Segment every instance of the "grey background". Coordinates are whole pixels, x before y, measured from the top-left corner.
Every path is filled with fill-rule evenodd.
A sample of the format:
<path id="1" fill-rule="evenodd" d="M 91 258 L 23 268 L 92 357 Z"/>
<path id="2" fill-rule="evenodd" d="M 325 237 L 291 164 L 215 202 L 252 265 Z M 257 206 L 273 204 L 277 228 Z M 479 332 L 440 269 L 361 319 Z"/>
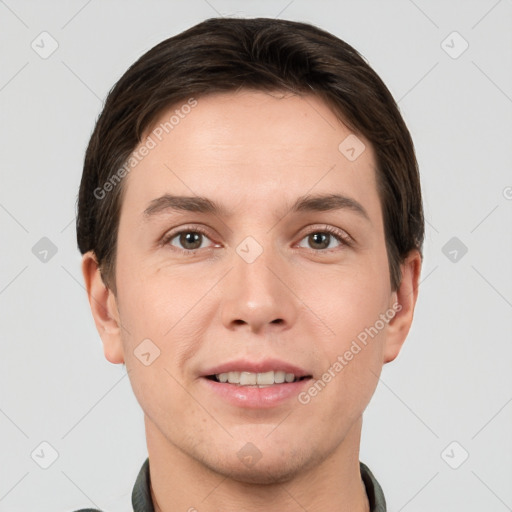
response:
<path id="1" fill-rule="evenodd" d="M 67 511 L 91 505 L 113 512 L 131 510 L 130 492 L 146 453 L 142 414 L 123 368 L 106 362 L 84 291 L 74 227 L 75 204 L 85 147 L 108 90 L 135 59 L 158 42 L 212 16 L 275 17 L 311 22 L 341 37 L 361 51 L 392 91 L 415 140 L 422 176 L 427 227 L 421 289 L 412 331 L 398 359 L 384 368 L 380 385 L 365 415 L 360 459 L 371 467 L 384 489 L 390 511 L 512 511 L 512 374 L 511 370 L 512 250 L 512 155 L 512 4 L 511 0 L 451 1 L 222 1 L 33 1 L 0 0 L 0 58 L 1 160 L 0 217 L 2 244 L 0 278 L 1 345 L 0 374 L 0 511 Z M 39 35 L 46 30 L 59 44 L 55 52 L 44 60 L 31 46 L 32 42 L 49 50 L 51 41 Z M 52 449 L 40 443 L 48 442 L 59 456 L 46 470 L 39 465 L 51 462 Z M 192 505 L 201 511 L 200 498 Z"/>

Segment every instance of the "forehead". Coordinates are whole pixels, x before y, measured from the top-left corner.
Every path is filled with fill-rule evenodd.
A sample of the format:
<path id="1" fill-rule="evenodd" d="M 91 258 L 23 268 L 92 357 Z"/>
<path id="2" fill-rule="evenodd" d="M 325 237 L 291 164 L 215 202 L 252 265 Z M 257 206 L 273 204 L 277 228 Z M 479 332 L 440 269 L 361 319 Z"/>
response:
<path id="1" fill-rule="evenodd" d="M 261 208 L 273 201 L 292 203 L 296 197 L 309 193 L 339 192 L 369 204 L 365 208 L 371 212 L 374 200 L 378 202 L 373 148 L 363 137 L 357 136 L 339 120 L 332 110 L 319 98 L 313 95 L 299 96 L 280 92 L 270 93 L 248 90 L 211 94 L 177 104 L 162 113 L 151 126 L 134 152 L 138 157 L 138 161 L 125 178 L 125 194 L 122 210 L 135 208 L 141 215 L 148 202 L 165 193 L 206 196 L 224 205 L 227 200 L 242 207 L 250 204 Z M 148 146 L 149 150 L 142 151 L 143 146 Z"/>

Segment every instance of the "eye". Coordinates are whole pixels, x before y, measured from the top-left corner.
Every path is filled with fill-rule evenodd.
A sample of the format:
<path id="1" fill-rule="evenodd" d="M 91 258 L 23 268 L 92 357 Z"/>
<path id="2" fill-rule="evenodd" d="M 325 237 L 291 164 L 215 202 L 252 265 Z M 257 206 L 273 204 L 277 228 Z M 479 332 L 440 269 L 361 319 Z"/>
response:
<path id="1" fill-rule="evenodd" d="M 312 250 L 316 252 L 329 252 L 343 246 L 351 246 L 352 240 L 348 234 L 341 230 L 328 226 L 324 226 L 309 232 L 301 241 L 298 246 Z M 206 232 L 201 229 L 195 227 L 182 229 L 171 233 L 164 237 L 161 242 L 163 246 L 170 245 L 174 249 L 183 253 L 191 255 L 202 249 L 212 248 L 214 245 L 205 245 L 207 240 L 211 241 Z M 303 246 L 303 241 L 306 241 L 307 246 Z"/>
<path id="2" fill-rule="evenodd" d="M 316 229 L 310 232 L 300 241 L 305 240 L 309 244 L 309 248 L 318 251 L 333 250 L 340 246 L 351 246 L 351 239 L 349 235 L 340 230 L 329 226 L 326 226 L 321 229 Z M 304 245 L 299 244 L 300 247 L 304 247 Z"/>
<path id="3" fill-rule="evenodd" d="M 183 229 L 180 231 L 171 233 L 162 240 L 162 245 L 170 245 L 183 252 L 192 253 L 192 255 L 196 251 L 205 248 L 203 245 L 204 240 L 210 240 L 205 232 L 197 228 L 191 229 Z M 182 246 L 180 247 L 175 245 L 176 242 Z"/>

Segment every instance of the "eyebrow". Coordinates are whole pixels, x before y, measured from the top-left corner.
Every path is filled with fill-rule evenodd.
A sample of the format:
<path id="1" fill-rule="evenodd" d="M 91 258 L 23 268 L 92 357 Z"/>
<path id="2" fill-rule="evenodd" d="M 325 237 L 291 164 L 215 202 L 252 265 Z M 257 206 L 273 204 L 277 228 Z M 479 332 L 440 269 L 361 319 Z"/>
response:
<path id="1" fill-rule="evenodd" d="M 169 194 L 166 194 L 151 201 L 143 213 L 145 220 L 149 220 L 155 216 L 173 211 L 182 211 L 211 214 L 226 217 L 230 216 L 228 210 L 223 206 L 205 197 L 199 196 L 178 196 Z M 299 197 L 289 209 L 291 213 L 298 212 L 320 212 L 342 210 L 349 210 L 354 212 L 371 222 L 368 213 L 360 203 L 354 199 L 340 194 L 316 194 L 314 195 L 307 195 Z"/>

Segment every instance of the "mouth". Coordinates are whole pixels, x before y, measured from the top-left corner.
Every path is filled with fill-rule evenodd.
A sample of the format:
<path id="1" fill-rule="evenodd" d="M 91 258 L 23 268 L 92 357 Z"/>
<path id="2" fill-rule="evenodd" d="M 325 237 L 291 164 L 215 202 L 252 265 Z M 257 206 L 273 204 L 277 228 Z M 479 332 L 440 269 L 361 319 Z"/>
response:
<path id="1" fill-rule="evenodd" d="M 242 371 L 232 371 L 204 376 L 208 379 L 220 383 L 231 384 L 235 386 L 257 387 L 261 388 L 280 385 L 284 385 L 312 378 L 312 375 L 297 375 L 293 373 L 281 370 L 254 373 L 256 372 Z"/>
<path id="2" fill-rule="evenodd" d="M 271 410 L 282 405 L 292 403 L 298 394 L 308 385 L 308 381 L 313 379 L 313 375 L 302 368 L 277 358 L 269 358 L 257 361 L 245 359 L 231 360 L 219 365 L 204 369 L 200 379 L 206 386 L 204 391 L 235 407 L 256 410 Z"/>

